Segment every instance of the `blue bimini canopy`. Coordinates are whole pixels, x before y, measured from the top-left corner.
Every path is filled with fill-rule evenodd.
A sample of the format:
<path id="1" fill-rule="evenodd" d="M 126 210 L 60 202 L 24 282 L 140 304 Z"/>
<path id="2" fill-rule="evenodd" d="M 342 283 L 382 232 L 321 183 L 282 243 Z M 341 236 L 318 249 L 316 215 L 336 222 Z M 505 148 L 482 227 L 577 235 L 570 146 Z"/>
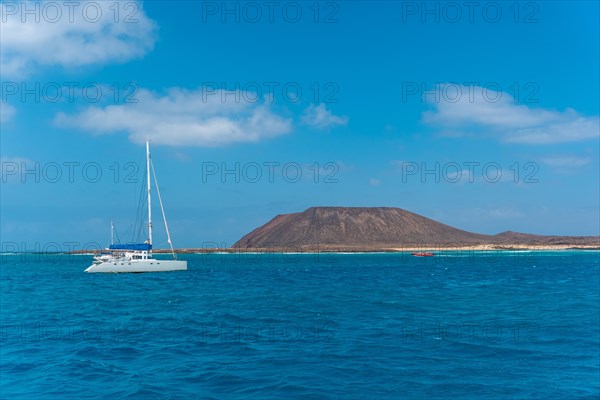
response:
<path id="1" fill-rule="evenodd" d="M 148 251 L 152 249 L 152 245 L 150 244 L 143 243 L 141 244 L 114 244 L 109 246 L 110 251 L 111 250 L 120 250 L 139 251 Z"/>

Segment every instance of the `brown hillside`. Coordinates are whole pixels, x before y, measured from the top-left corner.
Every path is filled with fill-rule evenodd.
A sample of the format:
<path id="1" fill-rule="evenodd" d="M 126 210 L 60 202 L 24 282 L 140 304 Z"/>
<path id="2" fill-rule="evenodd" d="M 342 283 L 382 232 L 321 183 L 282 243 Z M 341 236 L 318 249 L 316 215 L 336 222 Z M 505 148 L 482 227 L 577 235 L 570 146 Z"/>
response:
<path id="1" fill-rule="evenodd" d="M 334 246 L 338 248 L 371 250 L 395 248 L 414 245 L 441 246 L 451 246 L 485 244 L 502 246 L 524 245 L 600 246 L 600 237 L 582 236 L 545 236 L 520 233 L 509 231 L 494 235 L 484 235 L 457 229 L 403 209 L 386 207 L 312 207 L 303 212 L 279 215 L 267 223 L 246 235 L 233 245 L 233 248 L 242 249 L 277 247 L 283 248 L 293 246 L 304 248 L 318 246 Z"/>
<path id="2" fill-rule="evenodd" d="M 460 230 L 399 208 L 378 207 L 374 208 L 358 207 L 312 207 L 300 213 L 279 215 L 267 223 L 241 238 L 233 247 L 240 248 L 283 246 L 294 244 L 302 246 L 319 245 L 355 246 L 364 247 L 390 247 L 409 244 L 426 244 L 489 243 L 492 237 Z"/>

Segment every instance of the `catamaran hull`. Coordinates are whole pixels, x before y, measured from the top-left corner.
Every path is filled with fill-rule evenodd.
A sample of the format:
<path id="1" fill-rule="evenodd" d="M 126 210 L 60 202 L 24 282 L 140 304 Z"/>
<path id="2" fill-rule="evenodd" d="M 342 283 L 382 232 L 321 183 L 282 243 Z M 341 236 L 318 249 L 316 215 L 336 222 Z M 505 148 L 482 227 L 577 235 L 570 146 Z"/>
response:
<path id="1" fill-rule="evenodd" d="M 157 272 L 180 271 L 187 270 L 187 261 L 173 260 L 154 260 L 138 260 L 110 262 L 103 262 L 98 264 L 94 264 L 86 269 L 85 272 L 90 273 L 130 273 L 153 272 Z"/>

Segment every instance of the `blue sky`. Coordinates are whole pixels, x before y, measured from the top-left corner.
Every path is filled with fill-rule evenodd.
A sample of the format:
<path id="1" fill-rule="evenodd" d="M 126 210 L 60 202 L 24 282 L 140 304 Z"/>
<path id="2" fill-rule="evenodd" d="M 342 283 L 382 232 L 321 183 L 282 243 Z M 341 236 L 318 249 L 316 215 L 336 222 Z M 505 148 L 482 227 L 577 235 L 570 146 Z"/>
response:
<path id="1" fill-rule="evenodd" d="M 471 7 L 459 2 L 231 2 L 82 2 L 70 9 L 63 3 L 4 2 L 1 11 L 1 150 L 2 171 L 0 231 L 3 243 L 24 243 L 27 250 L 50 243 L 108 243 L 111 218 L 125 242 L 132 230 L 144 166 L 143 140 L 151 138 L 155 166 L 175 246 L 229 245 L 278 214 L 301 211 L 312 206 L 381 206 L 400 207 L 466 230 L 492 234 L 508 230 L 542 234 L 600 235 L 599 162 L 599 11 L 597 2 L 481 2 Z M 156 218 L 156 246 L 167 244 L 160 221 Z"/>

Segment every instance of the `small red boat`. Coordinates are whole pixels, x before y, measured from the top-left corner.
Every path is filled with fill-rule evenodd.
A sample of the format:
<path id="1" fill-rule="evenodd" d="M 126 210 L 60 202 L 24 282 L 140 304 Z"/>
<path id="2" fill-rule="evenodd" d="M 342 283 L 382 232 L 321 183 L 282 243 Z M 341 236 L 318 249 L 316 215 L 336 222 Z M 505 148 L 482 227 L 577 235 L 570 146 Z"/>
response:
<path id="1" fill-rule="evenodd" d="M 412 252 L 413 257 L 414 256 L 421 257 L 430 257 L 434 256 L 434 253 L 426 252 Z"/>

